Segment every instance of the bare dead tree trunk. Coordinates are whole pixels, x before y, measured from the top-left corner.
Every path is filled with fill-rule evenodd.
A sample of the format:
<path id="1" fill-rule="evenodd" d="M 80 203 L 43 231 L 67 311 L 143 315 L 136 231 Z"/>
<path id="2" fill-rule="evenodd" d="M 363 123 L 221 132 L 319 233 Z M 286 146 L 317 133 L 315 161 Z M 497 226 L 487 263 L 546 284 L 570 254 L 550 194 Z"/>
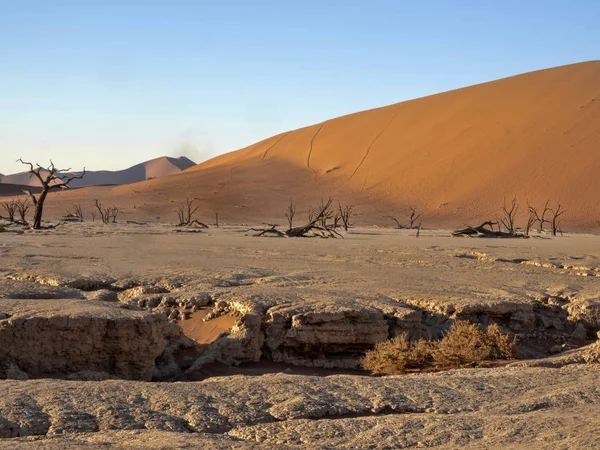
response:
<path id="1" fill-rule="evenodd" d="M 257 232 L 256 236 L 263 236 L 267 234 L 271 234 L 280 237 L 318 237 L 329 238 L 344 237 L 331 226 L 323 226 L 322 224 L 332 217 L 333 212 L 331 208 L 332 198 L 326 202 L 322 200 L 317 211 L 311 209 L 309 213 L 309 222 L 305 225 L 291 228 L 284 232 L 277 229 L 277 225 L 270 224 L 268 228 L 252 228 L 248 230 Z"/>
<path id="2" fill-rule="evenodd" d="M 333 229 L 337 229 L 340 225 L 341 217 L 339 214 L 340 213 L 335 213 L 334 217 L 333 218 L 333 225 L 331 226 Z"/>
<path id="3" fill-rule="evenodd" d="M 6 211 L 8 215 L 8 219 L 11 223 L 14 222 L 15 215 L 17 206 L 15 200 L 10 200 L 12 201 L 7 201 L 2 203 L 2 206 Z"/>
<path id="4" fill-rule="evenodd" d="M 215 211 L 215 224 L 216 228 L 219 228 L 219 211 Z"/>
<path id="5" fill-rule="evenodd" d="M 515 234 L 515 220 L 519 207 L 516 196 L 512 200 L 510 205 L 507 205 L 505 197 L 501 208 L 502 216 L 499 221 L 504 227 L 509 234 Z"/>
<path id="6" fill-rule="evenodd" d="M 118 215 L 121 211 L 120 208 L 117 207 L 113 205 L 113 207 L 109 208 L 109 217 L 112 217 L 112 223 L 116 223 L 116 220 Z"/>
<path id="7" fill-rule="evenodd" d="M 84 220 L 83 212 L 82 209 L 81 205 L 77 204 L 78 205 L 74 204 L 73 205 L 75 213 L 74 212 L 75 216 L 79 218 L 80 222 L 83 222 Z"/>
<path id="8" fill-rule="evenodd" d="M 294 205 L 292 200 L 290 200 L 290 204 L 288 205 L 288 209 L 285 211 L 285 215 L 288 221 L 288 229 L 294 228 L 293 227 L 293 221 L 296 211 L 296 206 Z"/>
<path id="9" fill-rule="evenodd" d="M 391 216 L 386 216 L 383 218 L 388 218 L 396 223 L 397 226 L 396 227 L 397 229 L 401 229 L 405 228 L 395 217 L 390 215 Z"/>
<path id="10" fill-rule="evenodd" d="M 468 226 L 466 228 L 452 232 L 452 236 L 457 237 L 461 236 L 465 236 L 481 238 L 527 238 L 529 237 L 522 233 L 516 233 L 504 232 L 499 229 L 498 231 L 494 231 L 493 227 L 496 223 L 491 221 L 487 221 L 476 227 Z"/>
<path id="11" fill-rule="evenodd" d="M 178 226 L 190 225 L 194 220 L 194 215 L 199 208 L 199 206 L 194 206 L 194 199 L 185 198 L 185 204 L 177 206 L 177 212 L 179 220 Z"/>
<path id="12" fill-rule="evenodd" d="M 409 228 L 412 229 L 414 228 L 414 225 L 417 220 L 421 217 L 422 213 L 417 214 L 415 209 L 412 207 L 410 207 L 410 215 L 409 219 L 410 223 Z"/>
<path id="13" fill-rule="evenodd" d="M 550 208 L 548 206 L 550 200 L 547 200 L 544 206 L 543 211 L 539 214 L 536 208 L 528 204 L 528 208 L 530 213 L 535 219 L 538 224 L 538 232 L 541 233 L 544 231 L 544 224 L 546 223 L 551 224 L 545 217 L 548 212 L 550 212 Z"/>
<path id="14" fill-rule="evenodd" d="M 346 205 L 342 206 L 342 205 L 338 200 L 338 213 L 342 222 L 345 231 L 348 231 L 348 229 L 351 225 L 351 222 L 350 222 L 352 214 L 353 206 L 351 205 Z"/>
<path id="15" fill-rule="evenodd" d="M 109 220 L 109 211 L 104 209 L 103 208 L 102 203 L 97 199 L 94 200 L 94 205 L 97 209 L 101 219 L 102 223 L 107 224 Z"/>
<path id="16" fill-rule="evenodd" d="M 332 199 L 330 197 L 326 203 L 322 198 L 316 209 L 319 211 L 319 216 L 318 214 L 320 226 L 323 228 L 327 228 L 327 221 L 333 217 L 333 211 L 331 208 Z"/>
<path id="17" fill-rule="evenodd" d="M 537 220 L 535 215 L 533 213 L 532 215 L 531 209 L 527 220 L 525 232 L 525 235 L 528 236 L 531 229 Z"/>
<path id="18" fill-rule="evenodd" d="M 562 231 L 560 231 L 560 224 L 559 217 L 563 215 L 566 211 L 561 209 L 562 208 L 560 204 L 558 204 L 556 209 L 550 209 L 549 212 L 550 210 L 552 216 L 551 221 L 551 231 L 553 236 L 556 236 L 557 232 L 561 232 L 562 235 Z"/>
<path id="19" fill-rule="evenodd" d="M 27 223 L 26 216 L 29 210 L 31 205 L 29 201 L 29 199 L 22 199 L 20 198 L 16 200 L 16 209 L 18 213 L 22 223 L 27 226 Z"/>
<path id="20" fill-rule="evenodd" d="M 41 229 L 41 224 L 43 213 L 44 204 L 50 190 L 55 189 L 68 189 L 70 183 L 74 180 L 83 178 L 86 172 L 84 167 L 82 174 L 76 175 L 59 175 L 62 173 L 69 172 L 71 169 L 60 170 L 55 167 L 53 162 L 50 160 L 50 166 L 44 169 L 38 163 L 35 169 L 33 164 L 23 161 L 20 157 L 17 161 L 29 166 L 29 170 L 30 176 L 36 176 L 42 185 L 42 190 L 37 198 L 28 190 L 23 191 L 29 195 L 35 208 L 32 227 L 34 229 Z M 42 175 L 42 171 L 48 172 Z"/>
<path id="21" fill-rule="evenodd" d="M 100 215 L 101 220 L 104 224 L 108 224 L 112 222 L 112 223 L 116 223 L 116 220 L 121 210 L 120 208 L 114 205 L 110 207 L 104 208 L 101 202 L 97 199 L 95 199 L 94 204 Z M 95 220 L 95 214 L 93 214 L 93 220 Z"/>

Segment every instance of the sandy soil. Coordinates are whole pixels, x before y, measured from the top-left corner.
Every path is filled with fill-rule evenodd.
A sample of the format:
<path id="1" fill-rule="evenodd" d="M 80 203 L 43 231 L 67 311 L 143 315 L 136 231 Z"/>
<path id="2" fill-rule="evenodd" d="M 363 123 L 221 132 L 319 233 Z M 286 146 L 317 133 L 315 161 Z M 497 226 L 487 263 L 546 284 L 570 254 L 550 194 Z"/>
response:
<path id="1" fill-rule="evenodd" d="M 454 370 L 438 374 L 426 373 L 380 378 L 369 377 L 352 370 L 329 370 L 261 362 L 230 368 L 218 364 L 208 365 L 182 383 L 139 383 L 116 380 L 97 382 L 54 380 L 0 381 L 0 387 L 8 395 L 0 399 L 0 438 L 0 448 L 186 448 L 398 448 L 412 447 L 469 448 L 588 448 L 598 440 L 598 364 L 554 364 L 548 359 L 546 367 L 527 367 L 529 362 L 512 363 L 506 367 Z M 198 234 L 174 233 L 175 228 L 164 224 L 109 224 L 87 223 L 68 224 L 51 231 L 0 234 L 0 300 L 10 315 L 29 302 L 48 302 L 36 315 L 61 311 L 60 302 L 82 311 L 88 301 L 90 314 L 100 307 L 83 287 L 86 283 L 124 285 L 134 281 L 141 286 L 166 287 L 181 298 L 210 292 L 216 302 L 226 298 L 243 309 L 255 306 L 246 299 L 271 302 L 271 312 L 293 309 L 304 319 L 354 309 L 372 312 L 404 304 L 397 312 L 417 304 L 434 311 L 465 310 L 476 314 L 535 304 L 550 298 L 566 302 L 572 309 L 600 307 L 600 237 L 590 235 L 540 236 L 524 240 L 452 238 L 446 230 L 423 230 L 417 239 L 414 231 L 371 227 L 353 228 L 340 239 L 259 238 L 248 235 L 245 227 L 210 228 Z M 225 314 L 209 322 L 201 322 L 206 309 L 179 323 L 189 336 L 205 343 L 233 325 L 233 318 Z M 101 307 L 123 313 L 120 302 L 106 300 Z"/>
<path id="2" fill-rule="evenodd" d="M 204 345 L 212 343 L 221 334 L 229 330 L 236 322 L 239 319 L 230 314 L 226 314 L 206 322 L 202 321 L 210 312 L 212 308 L 205 308 L 192 314 L 188 320 L 180 320 L 178 322 L 184 333 L 188 337 L 192 339 L 199 344 Z"/>
<path id="3" fill-rule="evenodd" d="M 396 230 L 373 227 L 352 229 L 341 239 L 312 239 L 258 238 L 247 234 L 246 227 L 213 227 L 199 234 L 174 233 L 175 227 L 165 225 L 103 224 L 86 222 L 69 224 L 52 231 L 0 234 L 0 250 L 3 273 L 35 271 L 64 275 L 90 275 L 141 278 L 180 276 L 198 281 L 216 278 L 233 278 L 245 280 L 255 288 L 275 286 L 279 289 L 308 291 L 386 294 L 395 297 L 417 294 L 430 297 L 475 298 L 484 299 L 491 296 L 525 297 L 532 292 L 567 292 L 586 298 L 594 298 L 599 292 L 594 269 L 600 267 L 600 238 L 592 235 L 569 235 L 553 238 L 544 235 L 529 239 L 486 239 L 452 238 L 447 230 L 423 230 L 417 240 L 414 230 Z M 593 276 L 579 276 L 584 272 Z"/>

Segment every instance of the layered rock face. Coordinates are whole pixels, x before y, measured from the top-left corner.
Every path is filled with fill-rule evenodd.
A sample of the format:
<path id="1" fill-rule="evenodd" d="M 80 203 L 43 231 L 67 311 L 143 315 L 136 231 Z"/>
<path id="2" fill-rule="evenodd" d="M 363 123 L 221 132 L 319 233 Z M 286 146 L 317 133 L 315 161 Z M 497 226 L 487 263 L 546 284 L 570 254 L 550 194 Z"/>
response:
<path id="1" fill-rule="evenodd" d="M 163 352 L 169 339 L 180 334 L 180 327 L 169 323 L 165 315 L 144 313 L 116 308 L 97 301 L 64 300 L 1 300 L 0 305 L 0 359 L 5 366 L 16 367 L 32 377 L 53 376 L 63 376 L 84 371 L 102 373 L 118 378 L 141 380 L 151 380 L 155 367 L 155 359 Z"/>
<path id="2" fill-rule="evenodd" d="M 363 353 L 378 343 L 398 334 L 405 333 L 412 337 L 421 337 L 421 312 L 386 298 L 360 299 L 344 296 L 325 296 L 313 292 L 303 295 L 284 292 L 277 295 L 270 293 L 244 295 L 240 294 L 223 295 L 216 303 L 214 313 L 206 319 L 228 312 L 238 315 L 240 319 L 228 335 L 219 338 L 189 371 L 194 371 L 206 364 L 217 361 L 229 364 L 258 361 L 263 358 L 276 362 L 282 362 L 298 366 L 353 369 L 358 367 Z"/>

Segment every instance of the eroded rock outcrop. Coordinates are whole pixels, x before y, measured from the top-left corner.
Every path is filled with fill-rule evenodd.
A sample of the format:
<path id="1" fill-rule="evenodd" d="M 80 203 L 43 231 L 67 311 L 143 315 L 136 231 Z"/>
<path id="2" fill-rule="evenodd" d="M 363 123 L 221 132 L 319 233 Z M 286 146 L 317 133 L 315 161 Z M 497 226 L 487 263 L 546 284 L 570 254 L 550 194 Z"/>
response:
<path id="1" fill-rule="evenodd" d="M 150 380 L 155 369 L 155 360 L 165 349 L 168 339 L 180 334 L 179 326 L 168 323 L 166 316 L 125 310 L 102 302 L 64 300 L 1 300 L 0 311 L 7 317 L 0 321 L 0 360 L 13 364 L 31 377 L 52 376 L 62 376 L 83 371 L 103 372 L 119 378 L 145 380 Z"/>
<path id="2" fill-rule="evenodd" d="M 207 321 L 224 313 L 232 313 L 241 318 L 227 335 L 220 338 L 210 346 L 209 350 L 193 365 L 190 371 L 197 370 L 205 364 L 216 362 L 235 364 L 258 361 L 262 358 L 299 366 L 331 368 L 357 368 L 364 352 L 375 344 L 401 333 L 418 338 L 421 331 L 421 312 L 386 298 L 360 299 L 344 296 L 329 296 L 312 292 L 304 294 L 286 292 L 275 296 L 270 293 L 224 295 L 216 302 L 214 312 L 207 316 Z"/>

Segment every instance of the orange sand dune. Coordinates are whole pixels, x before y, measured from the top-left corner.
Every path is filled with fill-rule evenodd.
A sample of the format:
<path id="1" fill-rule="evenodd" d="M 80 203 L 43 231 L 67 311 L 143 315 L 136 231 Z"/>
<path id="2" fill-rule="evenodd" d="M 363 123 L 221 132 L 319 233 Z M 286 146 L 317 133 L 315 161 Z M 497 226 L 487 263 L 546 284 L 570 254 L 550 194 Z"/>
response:
<path id="1" fill-rule="evenodd" d="M 541 204 L 547 199 L 561 203 L 568 211 L 563 220 L 564 229 L 573 230 L 591 229 L 600 217 L 600 93 L 600 60 L 529 73 L 341 117 L 275 136 L 241 150 L 220 156 L 173 176 L 110 189 L 109 197 L 136 207 L 136 212 L 164 218 L 174 214 L 172 200 L 178 201 L 187 195 L 200 199 L 201 213 L 208 220 L 218 208 L 222 221 L 235 223 L 265 221 L 284 222 L 283 210 L 291 197 L 299 204 L 299 215 L 322 197 L 333 196 L 354 203 L 359 214 L 355 222 L 364 224 L 387 223 L 383 216 L 392 213 L 404 218 L 410 205 L 424 211 L 424 225 L 451 227 L 494 217 L 503 198 L 517 195 L 523 203 Z"/>

